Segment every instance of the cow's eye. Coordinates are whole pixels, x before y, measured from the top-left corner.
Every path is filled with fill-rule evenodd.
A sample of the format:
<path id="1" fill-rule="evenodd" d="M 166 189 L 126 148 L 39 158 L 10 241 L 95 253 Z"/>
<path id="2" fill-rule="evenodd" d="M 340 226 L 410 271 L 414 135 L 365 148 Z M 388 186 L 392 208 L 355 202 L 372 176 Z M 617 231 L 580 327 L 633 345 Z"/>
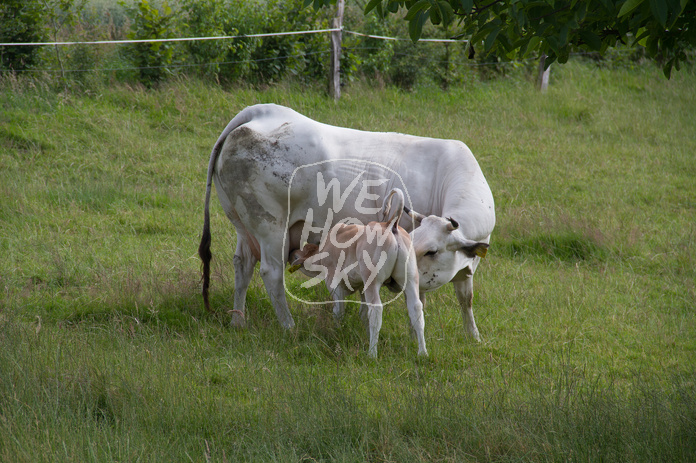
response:
<path id="1" fill-rule="evenodd" d="M 438 250 L 433 250 L 435 251 L 429 251 L 425 253 L 425 256 L 432 256 L 436 255 L 437 251 Z"/>

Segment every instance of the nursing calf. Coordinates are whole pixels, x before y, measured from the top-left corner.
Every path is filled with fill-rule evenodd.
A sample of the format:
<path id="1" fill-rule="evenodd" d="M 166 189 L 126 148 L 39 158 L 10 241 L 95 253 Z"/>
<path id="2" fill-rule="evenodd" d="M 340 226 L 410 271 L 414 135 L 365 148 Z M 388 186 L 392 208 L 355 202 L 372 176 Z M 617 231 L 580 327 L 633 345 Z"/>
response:
<path id="1" fill-rule="evenodd" d="M 384 209 L 388 218 L 383 222 L 372 221 L 366 225 L 351 223 L 339 223 L 333 226 L 324 242 L 319 244 L 307 244 L 300 250 L 293 251 L 290 256 L 291 272 L 301 268 L 304 274 L 314 277 L 303 285 L 310 286 L 324 280 L 334 300 L 334 314 L 339 321 L 344 316 L 346 297 L 360 290 L 362 303 L 361 314 L 366 306 L 370 340 L 368 355 L 376 358 L 379 332 L 381 327 L 383 306 L 380 296 L 380 289 L 384 284 L 394 291 L 404 291 L 411 324 L 419 346 L 418 355 L 427 355 L 424 337 L 424 327 L 423 306 L 419 297 L 418 269 L 410 236 L 398 223 L 404 207 L 403 193 L 398 189 L 393 189 L 385 200 Z M 394 197 L 396 207 L 391 206 Z M 389 216 L 389 210 L 395 211 Z"/>

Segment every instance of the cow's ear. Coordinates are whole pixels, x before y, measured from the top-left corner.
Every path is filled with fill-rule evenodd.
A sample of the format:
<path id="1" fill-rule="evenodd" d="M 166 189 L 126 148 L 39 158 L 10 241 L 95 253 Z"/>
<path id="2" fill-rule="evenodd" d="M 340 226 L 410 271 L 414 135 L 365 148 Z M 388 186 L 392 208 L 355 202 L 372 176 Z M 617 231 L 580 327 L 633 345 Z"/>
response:
<path id="1" fill-rule="evenodd" d="M 410 209 L 406 206 L 404 206 L 404 212 L 408 215 L 420 225 L 421 221 L 425 218 L 425 216 Z"/>
<path id="2" fill-rule="evenodd" d="M 489 244 L 481 242 L 475 242 L 477 243 L 462 245 L 461 249 L 467 256 L 472 258 L 477 256 L 483 258 L 485 258 L 487 251 L 489 247 Z"/>

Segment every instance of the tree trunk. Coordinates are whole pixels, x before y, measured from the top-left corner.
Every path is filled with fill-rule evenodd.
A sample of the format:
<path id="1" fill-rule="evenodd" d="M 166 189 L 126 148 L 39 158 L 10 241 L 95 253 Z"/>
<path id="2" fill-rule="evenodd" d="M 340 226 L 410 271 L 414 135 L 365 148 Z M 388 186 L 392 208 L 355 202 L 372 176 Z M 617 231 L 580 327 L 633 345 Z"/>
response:
<path id="1" fill-rule="evenodd" d="M 544 69 L 545 65 L 546 54 L 542 54 L 540 58 L 538 71 L 537 82 L 537 87 L 542 93 L 546 91 L 548 86 L 550 70 L 550 64 L 548 68 Z"/>
<path id="2" fill-rule="evenodd" d="M 345 5 L 345 0 L 338 0 L 337 5 L 337 14 L 333 21 L 333 28 L 340 29 L 331 33 L 331 57 L 329 77 L 329 94 L 337 101 L 340 97 L 340 61 L 342 37 L 342 23 Z"/>

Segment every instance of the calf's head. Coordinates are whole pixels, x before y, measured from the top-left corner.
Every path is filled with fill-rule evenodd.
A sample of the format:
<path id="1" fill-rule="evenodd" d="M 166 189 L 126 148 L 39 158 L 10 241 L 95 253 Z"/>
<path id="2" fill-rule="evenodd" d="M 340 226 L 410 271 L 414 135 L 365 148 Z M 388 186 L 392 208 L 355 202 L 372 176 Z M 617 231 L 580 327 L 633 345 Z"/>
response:
<path id="1" fill-rule="evenodd" d="M 291 252 L 289 258 L 289 264 L 290 266 L 288 270 L 291 274 L 301 268 L 306 260 L 311 257 L 315 255 L 319 250 L 319 246 L 315 244 L 306 243 L 302 249 L 296 249 Z"/>
<path id="2" fill-rule="evenodd" d="M 477 242 L 465 238 L 459 230 L 459 225 L 453 218 L 445 218 L 433 215 L 427 217 L 405 208 L 405 212 L 409 214 L 419 225 L 411 234 L 412 241 L 418 264 L 420 290 L 426 291 L 435 289 L 449 282 L 462 270 L 472 272 L 475 268 L 474 260 L 478 257 L 485 257 L 489 244 L 482 242 Z"/>

